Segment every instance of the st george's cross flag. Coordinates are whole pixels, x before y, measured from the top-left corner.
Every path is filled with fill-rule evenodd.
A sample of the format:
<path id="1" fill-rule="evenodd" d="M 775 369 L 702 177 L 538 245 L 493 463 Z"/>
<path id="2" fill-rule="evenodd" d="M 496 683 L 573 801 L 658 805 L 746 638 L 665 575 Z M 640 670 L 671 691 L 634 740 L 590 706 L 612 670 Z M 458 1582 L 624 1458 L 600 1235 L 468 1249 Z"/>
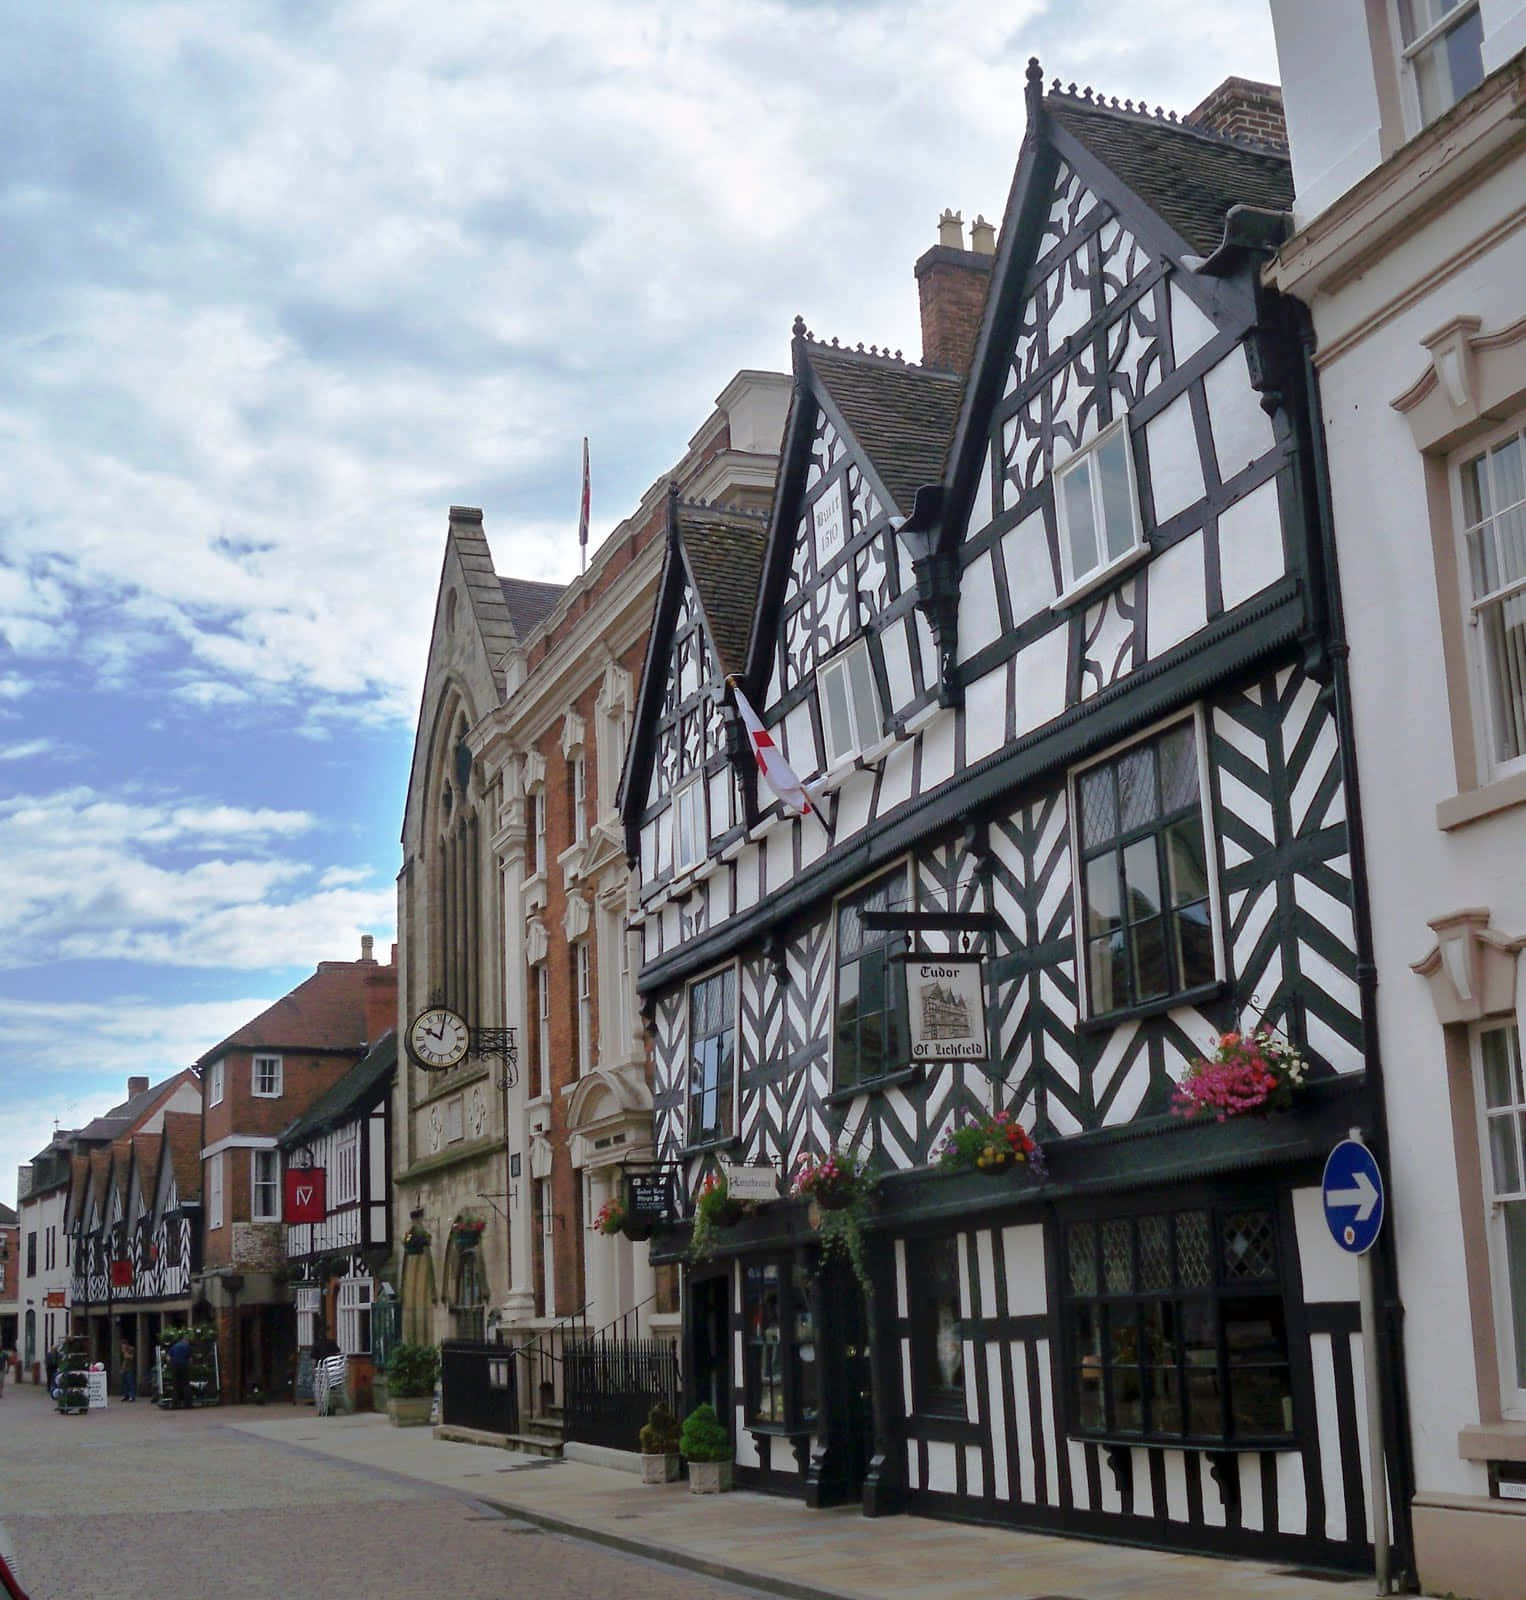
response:
<path id="1" fill-rule="evenodd" d="M 734 678 L 731 683 L 736 706 L 746 729 L 760 775 L 781 802 L 800 815 L 812 814 L 812 792 L 788 764 Z"/>
<path id="2" fill-rule="evenodd" d="M 591 493 L 588 438 L 584 435 L 582 453 L 582 476 L 578 541 L 580 546 L 580 554 L 585 554 L 588 541 L 591 501 Z"/>

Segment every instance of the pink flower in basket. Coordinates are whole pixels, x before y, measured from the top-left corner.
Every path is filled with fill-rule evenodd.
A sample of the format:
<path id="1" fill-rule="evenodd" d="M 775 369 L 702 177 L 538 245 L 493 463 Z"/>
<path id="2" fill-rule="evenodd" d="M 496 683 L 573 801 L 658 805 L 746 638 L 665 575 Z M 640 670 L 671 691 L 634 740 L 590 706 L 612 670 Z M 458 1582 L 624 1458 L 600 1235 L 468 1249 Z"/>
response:
<path id="1" fill-rule="evenodd" d="M 1287 1039 L 1264 1023 L 1249 1032 L 1228 1031 L 1221 1035 L 1213 1055 L 1194 1062 L 1174 1090 L 1172 1109 L 1176 1114 L 1189 1117 L 1209 1113 L 1221 1122 L 1236 1115 L 1289 1108 L 1307 1076 L 1307 1064 Z"/>

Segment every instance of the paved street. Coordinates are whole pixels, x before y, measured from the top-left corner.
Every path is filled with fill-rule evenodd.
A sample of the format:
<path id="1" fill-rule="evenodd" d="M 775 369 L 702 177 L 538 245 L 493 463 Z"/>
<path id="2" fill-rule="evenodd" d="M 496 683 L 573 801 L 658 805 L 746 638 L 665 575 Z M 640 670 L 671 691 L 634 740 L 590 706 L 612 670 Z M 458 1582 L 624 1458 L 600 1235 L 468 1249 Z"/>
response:
<path id="1" fill-rule="evenodd" d="M 613 1600 L 711 1600 L 748 1591 L 544 1530 L 456 1490 L 337 1460 L 237 1429 L 235 1423 L 284 1417 L 299 1435 L 318 1423 L 310 1408 L 234 1408 L 168 1413 L 141 1402 L 79 1417 L 61 1417 L 35 1386 L 7 1384 L 0 1405 L 0 1546 L 32 1600 L 149 1600 L 168 1595 L 200 1594 L 222 1600 L 316 1600 L 363 1595 L 369 1600 L 509 1600 L 532 1595 L 552 1600 L 595 1593 Z M 457 1446 L 479 1472 L 508 1463 L 509 1457 Z"/>

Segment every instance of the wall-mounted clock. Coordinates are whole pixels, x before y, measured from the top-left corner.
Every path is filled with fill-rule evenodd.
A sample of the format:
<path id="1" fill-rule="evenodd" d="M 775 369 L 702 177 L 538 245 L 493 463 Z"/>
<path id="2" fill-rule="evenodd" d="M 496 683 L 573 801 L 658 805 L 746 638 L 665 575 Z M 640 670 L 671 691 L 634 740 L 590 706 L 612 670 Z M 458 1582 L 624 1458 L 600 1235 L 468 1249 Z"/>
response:
<path id="1" fill-rule="evenodd" d="M 446 1070 L 459 1064 L 466 1056 L 470 1047 L 470 1031 L 465 1019 L 445 1006 L 433 1006 L 421 1012 L 408 1027 L 407 1042 L 408 1051 L 420 1067 L 431 1071 Z"/>

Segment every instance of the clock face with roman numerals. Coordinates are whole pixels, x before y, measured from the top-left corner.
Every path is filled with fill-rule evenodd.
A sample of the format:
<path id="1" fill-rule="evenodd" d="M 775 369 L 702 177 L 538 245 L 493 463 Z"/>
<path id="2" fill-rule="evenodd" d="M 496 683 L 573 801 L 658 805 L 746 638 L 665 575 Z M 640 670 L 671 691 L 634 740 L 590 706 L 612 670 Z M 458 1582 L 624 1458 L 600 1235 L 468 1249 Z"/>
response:
<path id="1" fill-rule="evenodd" d="M 466 1057 L 470 1044 L 470 1031 L 464 1019 L 448 1008 L 437 1006 L 425 1010 L 417 1016 L 409 1027 L 407 1041 L 410 1053 L 420 1066 L 429 1071 L 446 1070 L 459 1064 Z"/>

